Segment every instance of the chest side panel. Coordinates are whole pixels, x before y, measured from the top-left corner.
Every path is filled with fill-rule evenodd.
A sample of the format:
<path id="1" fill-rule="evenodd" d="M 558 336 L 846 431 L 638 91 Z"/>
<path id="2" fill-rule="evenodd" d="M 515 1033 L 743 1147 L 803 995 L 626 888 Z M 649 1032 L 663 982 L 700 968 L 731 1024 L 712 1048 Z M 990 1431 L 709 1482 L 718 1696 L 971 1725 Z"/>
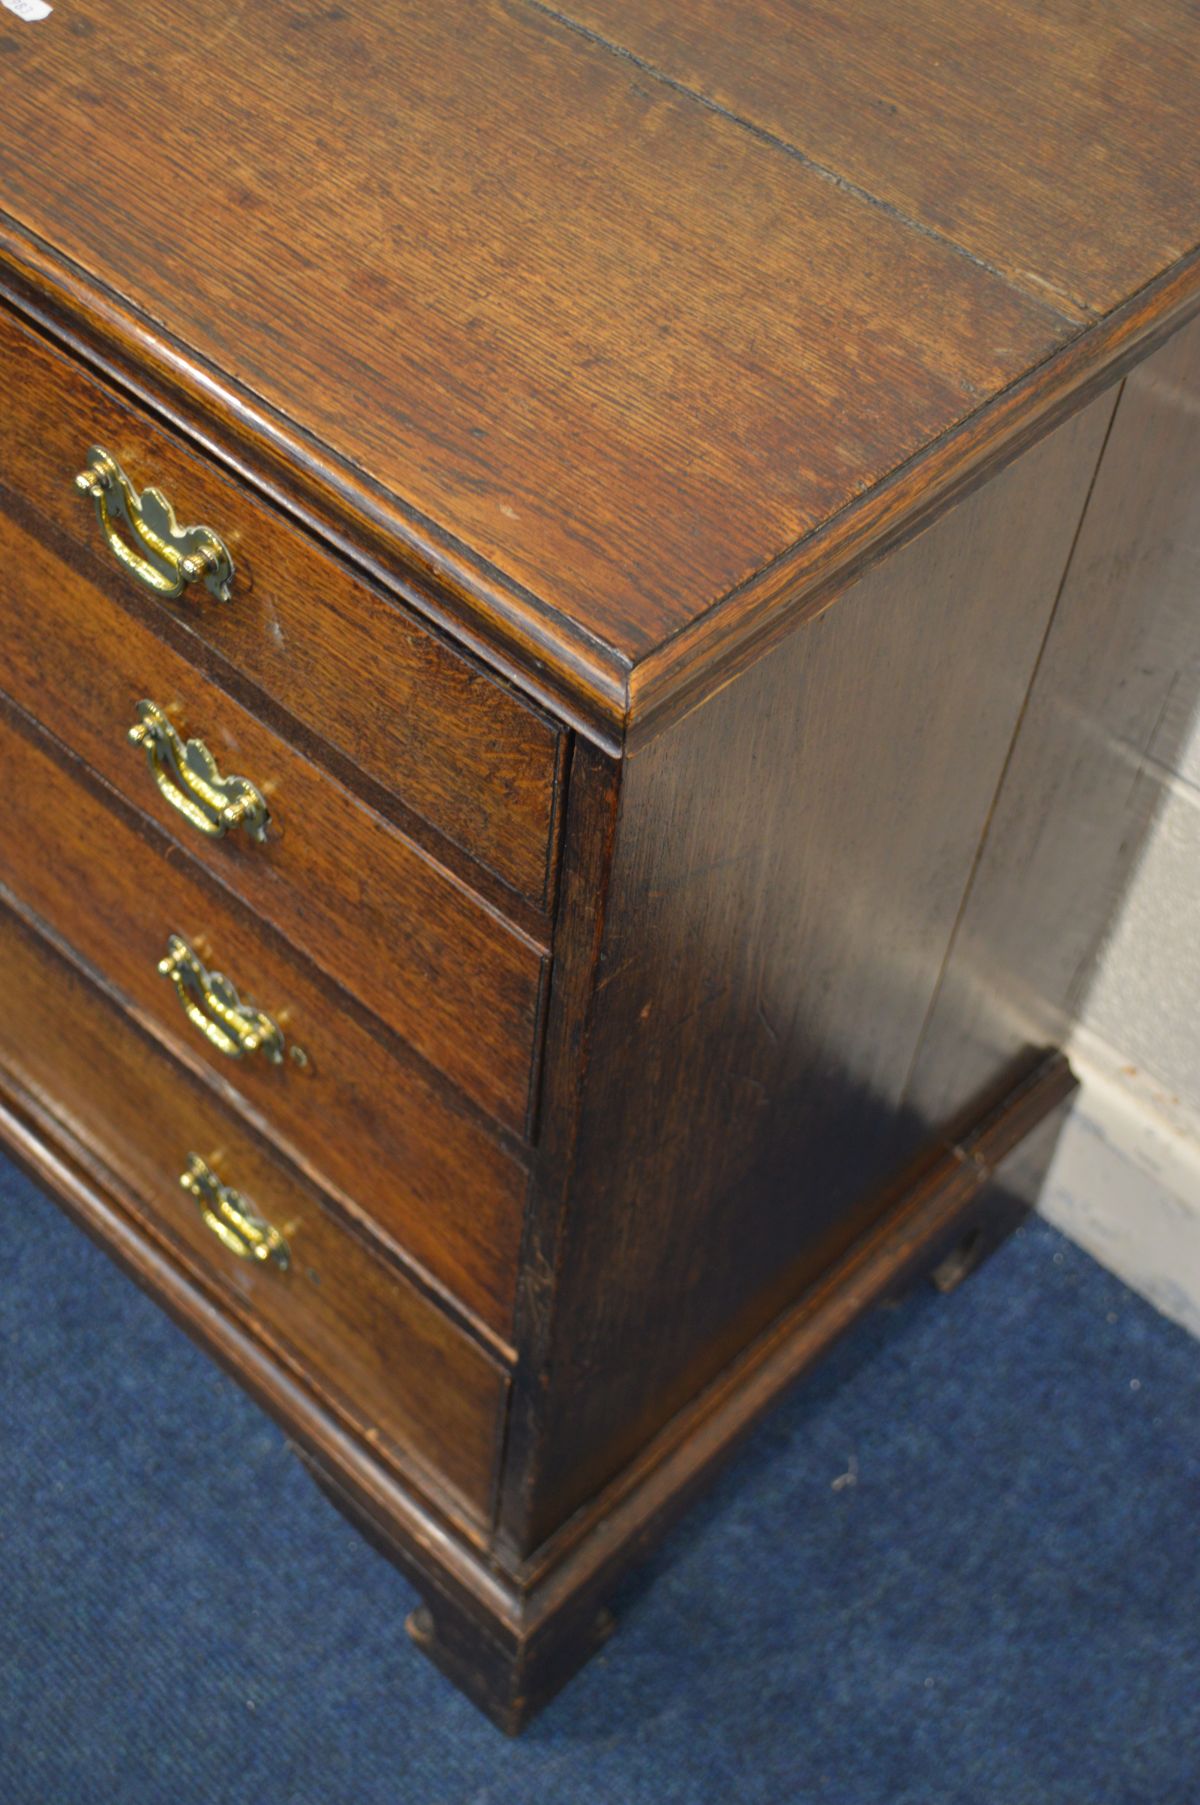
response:
<path id="1" fill-rule="evenodd" d="M 891 1181 L 928 1146 L 938 1125 L 905 1106 L 907 1080 L 1114 404 L 1110 394 L 883 566 L 721 695 L 628 762 L 586 1053 L 586 1077 L 546 1375 L 545 1437 L 527 1520 L 513 1532 L 534 1544 L 585 1499 L 879 1212 Z"/>

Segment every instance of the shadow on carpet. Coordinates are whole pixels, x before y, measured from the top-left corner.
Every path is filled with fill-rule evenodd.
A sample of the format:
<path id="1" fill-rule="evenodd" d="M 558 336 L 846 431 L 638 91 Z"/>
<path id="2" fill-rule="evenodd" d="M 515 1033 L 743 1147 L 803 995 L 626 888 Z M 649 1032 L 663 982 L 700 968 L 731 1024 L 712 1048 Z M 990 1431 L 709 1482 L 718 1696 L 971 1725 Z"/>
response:
<path id="1" fill-rule="evenodd" d="M 408 1644 L 401 1625 L 415 1595 L 318 1496 L 271 1425 L 20 1173 L 0 1161 L 0 1802 L 13 1805 L 141 1805 L 145 1801 L 270 1805 L 674 1805 L 951 1805 L 1196 1805 L 1200 1798 L 1200 1348 L 1043 1223 L 1030 1223 L 973 1281 L 947 1300 L 926 1291 L 863 1324 L 762 1428 L 689 1519 L 618 1597 L 618 1635 L 517 1744 L 506 1743 Z"/>

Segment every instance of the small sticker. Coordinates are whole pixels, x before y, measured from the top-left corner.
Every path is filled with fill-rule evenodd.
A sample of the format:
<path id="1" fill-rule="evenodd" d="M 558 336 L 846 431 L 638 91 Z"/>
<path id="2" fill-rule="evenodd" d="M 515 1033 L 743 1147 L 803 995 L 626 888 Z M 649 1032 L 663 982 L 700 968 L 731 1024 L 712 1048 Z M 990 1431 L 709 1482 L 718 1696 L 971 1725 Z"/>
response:
<path id="1" fill-rule="evenodd" d="M 49 16 L 54 8 L 44 0 L 0 0 L 0 4 L 19 18 L 28 22 L 40 21 Z"/>

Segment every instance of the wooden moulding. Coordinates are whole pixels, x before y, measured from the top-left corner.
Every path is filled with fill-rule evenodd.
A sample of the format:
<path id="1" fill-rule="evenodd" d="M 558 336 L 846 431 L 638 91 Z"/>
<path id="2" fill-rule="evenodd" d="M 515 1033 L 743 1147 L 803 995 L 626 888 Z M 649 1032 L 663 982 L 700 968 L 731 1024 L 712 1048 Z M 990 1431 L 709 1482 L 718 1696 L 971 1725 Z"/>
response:
<path id="1" fill-rule="evenodd" d="M 610 753 L 642 744 L 711 695 L 790 629 L 825 606 L 880 559 L 895 550 L 1125 373 L 1200 310 L 1200 251 L 1192 251 L 934 440 L 636 661 L 598 639 L 477 557 L 446 545 L 352 467 L 174 342 L 127 301 L 83 274 L 0 213 L 0 295 L 87 365 L 99 368 L 215 460 L 417 611 Z"/>
<path id="2" fill-rule="evenodd" d="M 10 398 L 0 419 L 0 532 L 15 542 L 5 550 L 7 597 L 13 604 L 35 592 L 38 603 L 9 611 L 42 620 L 56 591 L 72 592 L 63 629 L 46 622 L 39 683 L 52 681 L 45 648 L 53 644 L 67 683 L 93 677 L 90 718 L 105 720 L 114 685 L 166 680 L 172 643 L 186 663 L 248 692 L 248 710 L 261 724 L 270 712 L 283 719 L 285 737 L 349 777 L 349 788 L 374 795 L 383 812 L 472 889 L 482 884 L 500 909 L 539 933 L 553 905 L 553 868 L 566 734 L 448 643 L 359 577 L 171 431 L 0 308 L 0 385 Z M 217 522 L 235 562 L 233 606 L 181 606 L 138 585 L 115 563 L 93 513 L 70 479 L 92 443 L 116 457 L 135 486 L 154 480 L 187 516 Z M 79 725 L 86 717 L 71 703 L 70 718 Z"/>
<path id="3" fill-rule="evenodd" d="M 900 548 L 1122 377 L 1200 312 L 1200 251 L 1194 251 L 1150 283 L 1131 300 L 1076 337 L 798 543 L 770 562 L 688 627 L 639 662 L 630 673 L 624 740 L 630 749 L 650 739 L 712 695 L 801 622 L 816 615 L 883 558 Z"/>
<path id="4" fill-rule="evenodd" d="M 406 1488 L 314 1396 L 135 1226 L 100 1177 L 39 1130 L 18 1103 L 0 1101 L 0 1137 L 13 1157 L 285 1427 L 306 1467 L 335 1504 L 398 1566 L 427 1601 L 408 1624 L 414 1640 L 506 1733 L 517 1733 L 587 1659 L 612 1627 L 605 1605 L 621 1575 L 661 1536 L 758 1419 L 864 1312 L 928 1271 L 943 1290 L 957 1282 L 1014 1227 L 1027 1206 L 1075 1081 L 1063 1055 L 1048 1053 L 958 1140 L 938 1148 L 893 1208 L 650 1444 L 639 1457 L 529 1560 L 506 1571 L 483 1541 L 475 1542 Z"/>

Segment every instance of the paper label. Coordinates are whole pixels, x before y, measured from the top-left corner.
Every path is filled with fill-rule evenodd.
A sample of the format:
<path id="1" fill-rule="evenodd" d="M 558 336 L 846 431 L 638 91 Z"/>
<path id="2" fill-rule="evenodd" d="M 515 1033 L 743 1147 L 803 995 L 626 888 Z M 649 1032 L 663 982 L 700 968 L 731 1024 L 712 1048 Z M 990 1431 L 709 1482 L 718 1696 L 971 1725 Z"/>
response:
<path id="1" fill-rule="evenodd" d="M 40 21 L 49 16 L 53 9 L 45 0 L 0 0 L 0 5 L 22 20 L 29 22 Z"/>

